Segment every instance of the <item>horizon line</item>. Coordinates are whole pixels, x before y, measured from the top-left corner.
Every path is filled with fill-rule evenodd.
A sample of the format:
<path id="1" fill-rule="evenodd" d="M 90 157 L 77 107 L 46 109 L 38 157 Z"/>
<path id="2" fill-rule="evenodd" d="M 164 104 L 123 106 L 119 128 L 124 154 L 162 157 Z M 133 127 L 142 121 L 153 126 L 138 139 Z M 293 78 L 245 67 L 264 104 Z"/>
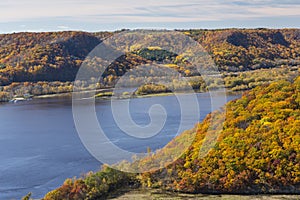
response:
<path id="1" fill-rule="evenodd" d="M 81 32 L 92 33 L 109 32 L 113 33 L 116 32 L 125 31 L 146 30 L 157 30 L 178 31 L 182 31 L 199 30 L 208 31 L 229 30 L 235 30 L 233 29 L 240 30 L 275 30 L 296 29 L 300 29 L 300 27 L 243 27 L 245 28 L 239 27 L 232 27 L 212 28 L 160 28 L 150 27 L 148 28 L 124 28 L 109 30 L 100 30 L 102 29 L 96 30 L 90 30 L 78 29 L 58 30 L 21 30 L 2 32 L 0 30 L 0 34 L 8 34 L 29 33 L 49 33 L 54 32 L 52 33 L 59 32 Z"/>

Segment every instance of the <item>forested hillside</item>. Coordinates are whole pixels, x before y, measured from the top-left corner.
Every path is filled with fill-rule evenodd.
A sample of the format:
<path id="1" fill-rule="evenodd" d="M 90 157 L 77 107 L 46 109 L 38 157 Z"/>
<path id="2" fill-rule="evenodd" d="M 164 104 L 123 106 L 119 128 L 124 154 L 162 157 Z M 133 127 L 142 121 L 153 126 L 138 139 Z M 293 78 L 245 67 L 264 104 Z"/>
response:
<path id="1" fill-rule="evenodd" d="M 234 30 L 230 29 L 228 30 L 204 31 L 194 31 L 186 32 L 198 41 L 211 53 L 220 69 L 224 71 L 236 71 L 274 67 L 282 64 L 293 65 L 299 64 L 300 33 L 299 29 L 270 30 L 266 29 L 247 30 Z"/>
<path id="2" fill-rule="evenodd" d="M 230 102 L 226 105 L 226 113 L 217 111 L 211 114 L 193 130 L 184 133 L 167 145 L 167 149 L 156 156 L 164 156 L 168 155 L 168 151 L 172 151 L 194 133 L 196 134 L 194 142 L 183 156 L 171 165 L 164 169 L 156 172 L 143 174 L 141 179 L 143 184 L 147 186 L 157 185 L 165 188 L 185 192 L 197 193 L 201 192 L 242 193 L 289 193 L 300 192 L 300 77 L 292 84 L 283 80 L 264 87 L 258 87 L 244 94 L 241 99 Z M 218 135 L 217 144 L 203 157 L 199 156 L 203 150 L 201 147 L 204 143 L 207 134 L 214 137 Z M 217 133 L 218 129 L 209 129 L 209 125 L 212 118 L 217 119 L 223 115 L 225 115 L 225 120 L 221 133 Z M 151 164 L 151 159 L 145 159 L 141 164 L 146 165 Z"/>
<path id="3" fill-rule="evenodd" d="M 104 32 L 96 33 L 74 32 L 53 32 L 51 33 L 27 33 L 5 34 L 0 35 L 0 85 L 6 85 L 13 82 L 62 81 L 72 81 L 80 65 L 90 51 L 104 39 L 112 35 L 113 33 Z M 294 66 L 299 64 L 300 36 L 300 30 L 296 29 L 271 30 L 265 29 L 245 30 L 231 29 L 226 30 L 197 30 L 183 31 L 201 44 L 212 55 L 220 70 L 230 72 L 250 70 L 264 68 L 271 68 L 276 66 L 285 65 Z M 165 59 L 164 54 L 155 50 L 143 50 L 138 53 L 139 56 L 158 61 Z M 119 71 L 119 67 L 115 67 L 110 71 L 110 75 L 117 76 L 123 75 Z M 130 57 L 123 57 L 120 61 L 128 61 L 127 68 L 131 68 L 134 63 L 129 62 L 134 58 Z M 169 61 L 174 64 L 177 64 L 178 60 L 174 54 L 169 54 Z M 193 75 L 186 71 L 187 76 Z M 184 68 L 178 71 L 185 72 Z"/>
<path id="4" fill-rule="evenodd" d="M 47 194 L 44 200 L 63 199 L 96 199 L 103 198 L 119 188 L 139 186 L 161 188 L 171 191 L 176 191 L 192 193 L 233 193 L 250 194 L 265 193 L 275 193 L 300 194 L 300 188 L 300 77 L 293 82 L 279 81 L 263 87 L 259 87 L 247 92 L 239 99 L 230 102 L 225 106 L 226 111 L 216 111 L 207 116 L 205 120 L 197 125 L 194 129 L 184 132 L 172 141 L 161 151 L 154 156 L 152 155 L 137 161 L 131 167 L 147 167 L 152 164 L 152 160 L 164 156 L 168 156 L 170 152 L 181 149 L 182 144 L 195 135 L 193 143 L 183 155 L 172 163 L 159 170 L 135 175 L 123 173 L 106 167 L 101 171 L 76 180 L 69 179 L 59 188 Z M 202 157 L 199 153 L 206 134 L 217 135 L 217 143 Z M 218 129 L 208 130 L 211 118 L 221 118 L 226 117 L 223 125 L 222 131 L 217 134 Z"/>
<path id="5" fill-rule="evenodd" d="M 0 35 L 0 59 L 1 67 L 0 84 L 3 85 L 9 84 L 13 82 L 23 82 L 27 81 L 31 82 L 44 81 L 73 81 L 77 71 L 81 63 L 92 49 L 98 45 L 101 41 L 100 36 L 105 37 L 105 33 L 100 34 L 99 37 L 88 33 L 78 32 L 54 32 L 50 33 L 21 33 Z"/>
<path id="6" fill-rule="evenodd" d="M 4 34 L 0 35 L 0 100 L 5 101 L 16 95 L 21 96 L 25 94 L 39 95 L 44 94 L 51 94 L 72 91 L 72 83 L 80 66 L 90 51 L 114 33 L 107 32 L 91 33 L 71 32 L 26 33 Z M 180 31 L 199 42 L 211 55 L 225 78 L 226 87 L 235 90 L 244 90 L 278 79 L 290 79 L 294 77 L 300 63 L 300 29 L 292 29 L 273 30 L 265 29 L 246 30 L 238 29 L 227 29 L 225 30 L 192 30 Z M 219 80 L 211 80 L 208 85 L 199 77 L 199 73 L 191 68 L 190 64 L 186 62 L 183 55 L 177 55 L 159 48 L 149 48 L 134 51 L 122 56 L 112 63 L 103 75 L 103 82 L 99 85 L 113 86 L 117 80 L 129 70 L 141 64 L 152 62 L 165 65 L 176 70 L 186 77 L 197 77 L 190 81 L 194 89 L 202 91 L 217 87 Z M 95 60 L 86 60 L 93 70 L 96 78 L 98 74 L 94 66 Z M 244 81 L 243 75 L 235 73 L 246 73 L 250 71 L 247 75 L 248 81 Z M 261 70 L 264 69 L 270 70 L 252 74 L 251 70 Z M 279 74 L 275 77 L 269 74 Z M 271 70 L 281 68 L 279 71 Z M 133 80 L 133 84 L 139 81 Z"/>

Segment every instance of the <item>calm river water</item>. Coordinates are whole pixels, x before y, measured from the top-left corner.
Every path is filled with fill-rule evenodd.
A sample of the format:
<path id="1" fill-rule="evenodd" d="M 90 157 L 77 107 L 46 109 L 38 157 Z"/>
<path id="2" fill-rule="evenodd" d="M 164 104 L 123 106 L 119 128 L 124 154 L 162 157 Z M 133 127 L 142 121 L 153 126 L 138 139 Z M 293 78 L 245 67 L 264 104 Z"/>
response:
<path id="1" fill-rule="evenodd" d="M 40 99 L 17 103 L 10 103 L 0 104 L 0 199 L 19 199 L 29 192 L 33 192 L 33 198 L 39 198 L 49 191 L 61 185 L 66 178 L 71 178 L 92 171 L 100 169 L 101 163 L 91 156 L 81 143 L 74 124 L 72 112 L 72 105 L 71 98 L 63 97 L 65 98 Z M 156 136 L 148 140 L 137 140 L 123 133 L 118 127 L 114 121 L 111 111 L 111 104 L 109 100 L 97 100 L 96 104 L 96 108 L 98 119 L 103 129 L 109 138 L 118 146 L 132 152 L 145 152 L 147 147 L 154 149 L 160 148 L 164 146 L 176 135 L 181 117 L 179 104 L 175 96 L 167 96 L 163 97 L 156 97 L 131 99 L 130 104 L 130 110 L 132 118 L 138 125 L 147 125 L 150 121 L 148 110 L 152 105 L 157 104 L 163 105 L 168 115 L 166 123 L 161 132 Z M 201 121 L 211 110 L 211 102 L 209 93 L 196 94 L 200 105 Z M 186 121 L 184 129 L 191 129 L 195 123 Z M 227 101 L 237 98 L 240 95 L 227 95 Z M 224 95 L 220 93 L 220 98 Z"/>

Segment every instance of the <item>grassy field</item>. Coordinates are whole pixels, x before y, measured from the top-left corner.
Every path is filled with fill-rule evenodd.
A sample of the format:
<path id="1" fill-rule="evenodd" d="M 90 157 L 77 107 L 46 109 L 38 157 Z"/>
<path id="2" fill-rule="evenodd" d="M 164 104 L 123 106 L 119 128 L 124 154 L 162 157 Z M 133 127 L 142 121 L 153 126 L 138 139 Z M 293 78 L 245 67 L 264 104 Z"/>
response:
<path id="1" fill-rule="evenodd" d="M 146 190 L 140 189 L 138 190 L 126 191 L 113 195 L 109 198 L 107 199 L 116 200 L 142 200 L 140 199 L 147 200 L 300 200 L 300 195 L 254 195 L 250 196 L 246 195 L 209 195 L 201 194 L 197 195 L 187 194 L 173 193 L 163 192 L 159 190 Z"/>

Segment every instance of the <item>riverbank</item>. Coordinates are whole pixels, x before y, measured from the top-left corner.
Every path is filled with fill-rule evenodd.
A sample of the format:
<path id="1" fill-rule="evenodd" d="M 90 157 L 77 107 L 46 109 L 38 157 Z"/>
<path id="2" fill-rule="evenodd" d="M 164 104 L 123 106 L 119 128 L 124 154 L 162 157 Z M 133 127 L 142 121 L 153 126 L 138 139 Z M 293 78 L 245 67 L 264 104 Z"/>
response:
<path id="1" fill-rule="evenodd" d="M 95 99 L 102 100 L 110 100 L 112 97 L 118 99 L 122 99 L 141 98 L 146 98 L 159 97 L 174 96 L 177 94 L 182 95 L 187 94 L 191 94 L 189 93 L 183 93 L 185 92 L 179 93 L 170 93 L 172 92 L 164 93 L 156 93 L 144 95 L 134 95 L 136 94 L 129 95 L 129 94 L 118 96 L 119 97 L 114 96 L 112 92 L 108 92 L 107 93 L 108 89 L 103 89 L 102 91 L 98 90 L 97 89 L 98 94 L 95 95 Z M 26 100 L 39 99 L 45 99 L 64 98 L 72 98 L 72 92 L 68 92 L 64 93 L 51 94 L 43 95 L 33 96 L 29 99 Z M 231 95 L 242 94 L 242 93 L 247 91 L 248 90 L 240 91 L 236 91 L 226 90 L 226 94 L 229 95 Z M 4 103 L 13 102 L 17 103 L 17 102 L 10 100 L 6 100 L 8 101 L 0 101 L 0 103 Z M 198 91 L 195 92 L 196 94 L 203 93 L 205 92 Z M 86 92 L 92 92 L 90 91 L 83 91 Z M 112 94 L 107 94 L 110 93 Z"/>
<path id="2" fill-rule="evenodd" d="M 206 88 L 210 91 L 220 86 L 220 83 L 224 83 L 227 92 L 242 92 L 253 88 L 260 85 L 266 85 L 277 80 L 292 80 L 297 76 L 298 72 L 298 67 L 293 67 L 289 68 L 285 67 L 280 67 L 272 69 L 261 69 L 250 71 L 235 73 L 227 73 L 223 74 L 223 78 L 210 77 L 213 78 L 207 82 L 211 84 L 204 85 L 200 83 L 201 77 L 197 77 L 197 76 L 189 78 L 193 88 L 196 89 L 196 93 L 198 93 L 197 89 L 198 90 L 202 90 Z M 22 97 L 22 94 L 28 94 L 34 96 L 34 98 L 48 98 L 64 96 L 69 96 L 73 90 L 72 86 L 72 82 L 39 82 L 37 83 L 13 83 L 7 86 L 0 86 L 0 102 L 6 102 L 10 101 L 15 96 Z M 153 87 L 147 87 L 143 88 L 143 85 L 138 92 L 141 97 L 166 96 L 170 96 L 168 89 L 161 86 L 157 85 Z M 98 90 L 105 90 L 105 92 L 112 91 L 114 88 L 107 88 Z M 100 93 L 99 97 L 106 99 L 110 96 L 108 95 L 101 95 Z M 128 98 L 128 95 L 121 95 L 121 98 Z M 96 94 L 99 94 L 97 89 Z M 131 94 L 130 98 L 134 97 Z M 93 88 L 95 87 L 86 87 L 88 88 Z M 181 86 L 177 86 L 180 88 Z"/>
<path id="3" fill-rule="evenodd" d="M 173 96 L 180 95 L 196 94 L 200 94 L 205 93 L 207 92 L 198 91 L 196 91 L 193 93 L 188 92 L 188 93 L 183 92 L 171 93 L 173 92 L 161 93 L 157 93 L 141 95 L 131 94 L 133 95 L 122 95 L 118 97 L 112 96 L 114 95 L 108 96 L 95 97 L 97 98 L 95 99 L 106 99 L 104 100 L 110 99 L 113 97 L 117 99 L 122 99 L 139 98 L 144 98 L 161 97 Z M 226 95 L 241 95 L 245 92 L 249 91 L 250 90 L 237 91 L 225 90 Z M 211 91 L 208 93 L 213 92 L 221 92 L 219 91 Z"/>
<path id="4" fill-rule="evenodd" d="M 70 92 L 66 93 L 64 93 L 52 94 L 44 95 L 34 96 L 33 99 L 45 99 L 50 98 L 65 97 L 71 97 L 72 95 L 72 93 Z"/>

